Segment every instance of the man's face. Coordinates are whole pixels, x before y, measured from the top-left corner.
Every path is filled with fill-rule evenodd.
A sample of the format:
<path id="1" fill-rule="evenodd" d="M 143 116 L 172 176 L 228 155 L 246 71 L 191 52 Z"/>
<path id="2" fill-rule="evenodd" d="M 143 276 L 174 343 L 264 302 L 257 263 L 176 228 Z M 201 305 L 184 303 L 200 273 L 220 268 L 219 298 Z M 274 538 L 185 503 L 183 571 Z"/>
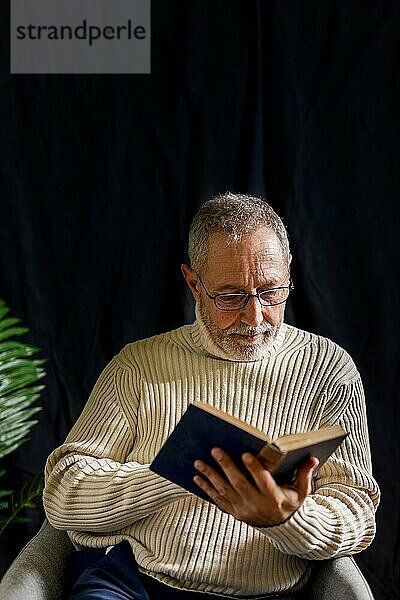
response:
<path id="1" fill-rule="evenodd" d="M 289 285 L 289 268 L 290 260 L 284 255 L 278 238 L 274 232 L 263 226 L 251 233 L 243 236 L 239 243 L 227 243 L 226 237 L 221 233 L 212 234 L 209 239 L 207 263 L 199 274 L 209 294 L 213 296 L 222 293 L 246 292 L 252 294 L 270 288 Z M 285 303 L 270 307 L 261 306 L 257 297 L 250 298 L 245 307 L 236 311 L 226 312 L 217 309 L 212 299 L 208 297 L 193 271 L 183 271 L 186 279 L 198 304 L 200 314 L 215 344 L 235 360 L 256 360 L 264 357 L 267 353 L 276 337 L 284 315 Z"/>

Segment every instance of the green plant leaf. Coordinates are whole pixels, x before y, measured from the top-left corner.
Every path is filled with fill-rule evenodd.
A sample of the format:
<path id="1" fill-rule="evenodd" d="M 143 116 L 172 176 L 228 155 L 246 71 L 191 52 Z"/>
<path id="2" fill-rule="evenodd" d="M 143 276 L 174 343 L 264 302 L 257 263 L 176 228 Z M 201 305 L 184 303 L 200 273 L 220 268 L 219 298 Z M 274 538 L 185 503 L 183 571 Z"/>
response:
<path id="1" fill-rule="evenodd" d="M 32 403 L 31 398 L 27 399 L 18 401 L 20 402 L 15 402 L 12 406 L 8 406 L 3 407 L 0 411 L 0 420 L 8 418 L 13 417 L 18 414 L 26 408 L 28 408 Z M 41 410 L 38 406 L 36 410 Z"/>
<path id="2" fill-rule="evenodd" d="M 29 329 L 25 327 L 11 327 L 7 329 L 4 329 L 6 330 L 0 332 L 0 341 L 2 341 L 10 338 L 11 337 L 19 336 L 29 332 Z"/>
<path id="3" fill-rule="evenodd" d="M 0 395 L 7 395 L 11 392 L 30 385 L 45 375 L 44 369 L 38 369 L 33 365 L 32 367 L 24 368 L 17 367 L 14 373 L 3 375 L 0 380 Z"/>
<path id="4" fill-rule="evenodd" d="M 30 521 L 27 517 L 21 517 L 19 513 L 26 508 L 37 508 L 34 500 L 42 494 L 44 484 L 43 475 L 42 473 L 37 473 L 31 480 L 24 483 L 22 487 L 8 499 L 7 513 L 0 521 L 0 536 L 6 527 L 12 523 L 20 522 L 19 523 Z"/>
<path id="5" fill-rule="evenodd" d="M 5 373 L 10 370 L 12 371 L 17 370 L 37 369 L 41 365 L 44 363 L 44 360 L 37 359 L 23 358 L 14 358 L 3 361 L 0 360 L 0 378 L 2 373 Z"/>
<path id="6" fill-rule="evenodd" d="M 9 454 L 16 450 L 21 445 L 29 440 L 29 436 L 25 438 L 19 439 L 16 441 L 9 441 L 5 443 L 0 443 L 0 458 L 4 457 L 4 456 Z"/>
<path id="7" fill-rule="evenodd" d="M 4 301 L 0 299 L 0 319 L 3 319 L 10 311 L 10 310 L 6 305 Z"/>
<path id="8" fill-rule="evenodd" d="M 38 422 L 31 418 L 40 408 L 30 406 L 36 401 L 43 386 L 33 385 L 46 374 L 41 365 L 45 361 L 31 358 L 38 350 L 37 348 L 19 341 L 8 339 L 11 335 L 16 336 L 22 335 L 27 329 L 16 325 L 21 321 L 17 318 L 7 317 L 9 310 L 4 301 L 0 300 L 0 351 L 0 457 L 13 451 L 28 438 L 29 430 Z"/>
<path id="9" fill-rule="evenodd" d="M 18 442 L 20 446 L 22 442 L 22 438 L 26 438 L 29 439 L 30 431 L 34 425 L 36 425 L 38 421 L 35 419 L 31 420 L 21 424 L 22 425 L 14 426 L 12 430 L 4 429 L 0 430 L 0 459 L 3 455 L 3 450 L 5 451 L 4 455 L 10 453 L 6 451 L 8 447 Z"/>
<path id="10" fill-rule="evenodd" d="M 19 416 L 19 420 L 17 423 L 14 414 L 6 418 L 1 420 L 0 425 L 0 439 L 5 439 L 11 435 L 15 435 L 19 431 L 21 427 L 31 426 L 32 421 L 29 420 L 31 416 L 32 416 L 42 409 L 40 407 L 33 407 L 20 411 Z"/>
<path id="11" fill-rule="evenodd" d="M 9 310 L 4 301 L 0 299 L 0 459 L 12 452 L 29 439 L 29 434 L 32 428 L 38 421 L 32 417 L 42 408 L 34 405 L 44 386 L 38 385 L 38 381 L 45 376 L 44 359 L 31 358 L 40 350 L 35 346 L 14 339 L 30 331 L 25 327 L 21 326 L 18 318 L 8 316 Z M 43 485 L 43 474 L 39 474 L 27 482 L 15 493 L 7 489 L 0 490 L 0 535 L 10 523 L 20 523 L 30 521 L 19 513 L 25 508 L 35 508 L 35 498 L 42 493 Z M 6 471 L 3 468 L 0 472 L 0 477 L 5 475 Z"/>
<path id="12" fill-rule="evenodd" d="M 11 317 L 9 318 L 4 318 L 0 320 L 0 332 L 6 329 L 14 326 L 20 323 L 20 319 L 18 318 Z"/>
<path id="13" fill-rule="evenodd" d="M 13 406 L 17 403 L 21 401 L 25 401 L 27 399 L 31 399 L 32 402 L 38 398 L 40 391 L 45 387 L 42 385 L 38 385 L 36 386 L 31 386 L 22 390 L 18 390 L 11 394 L 10 394 L 3 398 L 0 397 L 0 416 L 1 414 L 2 405 L 6 408 Z"/>
<path id="14" fill-rule="evenodd" d="M 31 357 L 39 351 L 39 348 L 21 343 L 13 340 L 9 340 L 0 343 L 0 364 L 13 358 L 26 357 Z"/>
<path id="15" fill-rule="evenodd" d="M 1 490 L 0 488 L 0 498 L 7 497 L 13 493 L 13 490 Z"/>

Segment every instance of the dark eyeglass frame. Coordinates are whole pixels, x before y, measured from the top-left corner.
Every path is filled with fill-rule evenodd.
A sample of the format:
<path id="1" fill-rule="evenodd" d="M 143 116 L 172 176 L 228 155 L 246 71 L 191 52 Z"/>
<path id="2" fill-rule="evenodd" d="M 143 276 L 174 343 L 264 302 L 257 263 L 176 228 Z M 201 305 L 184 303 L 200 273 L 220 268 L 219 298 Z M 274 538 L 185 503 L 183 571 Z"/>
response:
<path id="1" fill-rule="evenodd" d="M 276 306 L 286 302 L 290 293 L 295 288 L 290 277 L 288 286 L 280 286 L 252 294 L 243 292 L 239 293 L 225 293 L 213 295 L 209 293 L 197 272 L 195 272 L 208 298 L 212 300 L 217 309 L 224 312 L 231 312 L 244 309 L 251 297 L 257 297 L 258 300 L 261 306 L 266 307 Z M 243 304 L 236 308 L 222 308 L 216 304 L 219 297 L 230 297 L 243 298 Z M 285 299 L 275 303 L 266 302 L 262 297 L 263 294 L 267 294 L 279 290 L 287 290 L 288 293 Z"/>

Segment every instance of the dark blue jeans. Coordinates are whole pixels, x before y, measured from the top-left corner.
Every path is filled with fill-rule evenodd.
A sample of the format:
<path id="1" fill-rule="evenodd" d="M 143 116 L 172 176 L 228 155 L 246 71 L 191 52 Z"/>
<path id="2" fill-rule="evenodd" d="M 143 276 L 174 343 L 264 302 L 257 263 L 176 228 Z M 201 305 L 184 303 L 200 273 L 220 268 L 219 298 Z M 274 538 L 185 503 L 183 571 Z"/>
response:
<path id="1" fill-rule="evenodd" d="M 209 594 L 179 590 L 163 584 L 152 578 L 140 573 L 128 542 L 124 541 L 112 548 L 107 554 L 102 550 L 87 550 L 74 553 L 71 566 L 72 580 L 74 584 L 68 600 L 215 600 L 227 597 Z M 265 596 L 277 600 L 288 600 L 281 596 Z"/>

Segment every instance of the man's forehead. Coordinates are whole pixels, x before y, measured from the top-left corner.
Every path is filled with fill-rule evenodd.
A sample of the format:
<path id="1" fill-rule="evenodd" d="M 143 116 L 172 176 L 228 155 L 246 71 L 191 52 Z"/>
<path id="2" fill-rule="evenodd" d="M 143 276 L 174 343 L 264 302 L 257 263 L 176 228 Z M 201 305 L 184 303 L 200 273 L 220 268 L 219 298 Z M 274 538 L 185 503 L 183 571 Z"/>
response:
<path id="1" fill-rule="evenodd" d="M 275 261 L 280 261 L 286 257 L 284 253 L 279 239 L 275 233 L 270 229 L 263 227 L 244 235 L 237 241 L 230 240 L 228 236 L 221 232 L 215 232 L 210 235 L 208 242 L 208 258 L 211 260 L 215 259 L 218 260 L 222 258 L 243 259 L 250 258 L 251 260 L 258 259 L 263 259 Z"/>
<path id="2" fill-rule="evenodd" d="M 213 286 L 214 291 L 222 291 L 229 288 L 241 288 L 257 286 L 279 284 L 288 273 L 288 258 L 283 251 L 279 240 L 275 233 L 268 229 L 264 228 L 242 237 L 240 241 L 234 242 L 229 241 L 223 234 L 217 233 L 210 237 L 204 276 L 205 274 Z"/>

